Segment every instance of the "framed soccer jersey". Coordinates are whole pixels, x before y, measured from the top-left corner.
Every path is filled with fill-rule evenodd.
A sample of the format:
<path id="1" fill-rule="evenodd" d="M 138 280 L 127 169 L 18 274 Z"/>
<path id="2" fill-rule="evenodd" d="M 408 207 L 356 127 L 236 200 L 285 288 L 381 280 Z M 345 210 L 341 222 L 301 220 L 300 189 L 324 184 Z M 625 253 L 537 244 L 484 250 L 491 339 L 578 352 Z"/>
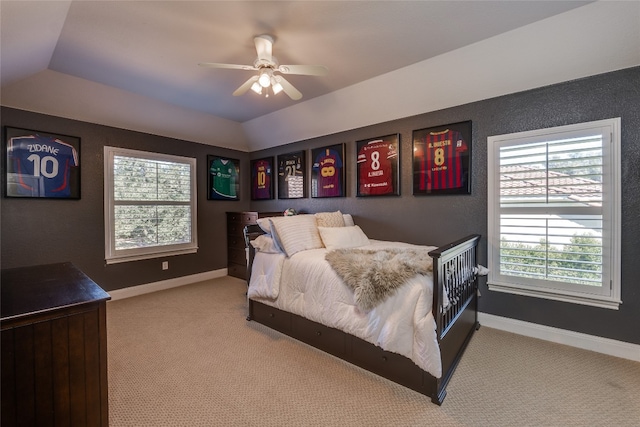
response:
<path id="1" fill-rule="evenodd" d="M 29 130 L 10 127 L 5 127 L 5 172 L 5 197 L 73 199 L 80 199 L 80 138 L 69 136 Z"/>
<path id="2" fill-rule="evenodd" d="M 440 126 L 427 128 L 413 131 L 413 195 L 462 194 L 471 194 L 471 144 L 472 122 L 466 121 Z"/>
<path id="3" fill-rule="evenodd" d="M 239 190 L 240 182 L 240 173 L 239 160 L 223 157 L 207 155 L 208 175 L 208 199 L 213 200 L 240 200 Z"/>
<path id="4" fill-rule="evenodd" d="M 298 151 L 277 156 L 278 172 L 278 199 L 294 199 L 307 197 L 307 179 L 305 155 L 305 151 Z"/>
<path id="5" fill-rule="evenodd" d="M 251 200 L 266 200 L 273 199 L 273 157 L 251 160 Z"/>
<path id="6" fill-rule="evenodd" d="M 345 197 L 345 173 L 344 164 L 345 144 L 337 144 L 335 145 L 318 148 L 312 150 L 312 162 L 311 196 L 314 198 L 337 197 Z"/>
<path id="7" fill-rule="evenodd" d="M 367 140 L 357 141 L 357 196 L 381 196 L 400 195 L 399 184 L 399 142 L 400 138 L 399 134 L 395 134 Z"/>

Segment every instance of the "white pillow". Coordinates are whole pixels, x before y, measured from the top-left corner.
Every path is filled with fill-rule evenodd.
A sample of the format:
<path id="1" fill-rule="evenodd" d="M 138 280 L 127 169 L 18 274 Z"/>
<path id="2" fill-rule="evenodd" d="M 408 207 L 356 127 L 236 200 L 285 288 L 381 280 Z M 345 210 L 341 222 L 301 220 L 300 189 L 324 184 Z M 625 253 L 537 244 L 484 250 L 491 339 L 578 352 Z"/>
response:
<path id="1" fill-rule="evenodd" d="M 284 251 L 288 258 L 296 253 L 304 250 L 322 248 L 323 246 L 316 223 L 316 217 L 312 214 L 299 215 L 283 217 L 270 217 L 272 235 L 277 243 Z"/>
<path id="2" fill-rule="evenodd" d="M 343 218 L 345 226 L 354 226 L 355 224 L 353 218 L 351 214 L 343 214 Z"/>
<path id="3" fill-rule="evenodd" d="M 325 247 L 329 250 L 343 248 L 351 248 L 368 245 L 370 244 L 368 237 L 364 233 L 359 226 L 355 225 L 356 226 L 334 227 L 318 227 L 319 232 Z"/>
<path id="4" fill-rule="evenodd" d="M 250 241 L 251 244 L 257 251 L 265 253 L 282 253 L 282 250 L 276 244 L 273 238 L 267 234 L 258 236 L 255 240 Z"/>
<path id="5" fill-rule="evenodd" d="M 265 233 L 270 234 L 271 234 L 271 224 L 268 217 L 264 217 L 262 218 L 258 218 L 256 221 L 258 225 Z"/>
<path id="6" fill-rule="evenodd" d="M 257 221 L 258 226 L 266 233 L 265 235 L 270 238 L 273 238 L 272 241 L 274 245 L 274 249 L 276 250 L 276 253 L 283 253 L 285 252 L 283 248 L 280 244 L 278 240 L 273 236 L 271 224 L 270 220 L 267 216 L 266 218 L 258 218 Z"/>
<path id="7" fill-rule="evenodd" d="M 316 213 L 315 215 L 317 222 L 317 227 L 344 227 L 345 225 L 343 214 L 339 210 L 335 212 L 324 212 Z"/>

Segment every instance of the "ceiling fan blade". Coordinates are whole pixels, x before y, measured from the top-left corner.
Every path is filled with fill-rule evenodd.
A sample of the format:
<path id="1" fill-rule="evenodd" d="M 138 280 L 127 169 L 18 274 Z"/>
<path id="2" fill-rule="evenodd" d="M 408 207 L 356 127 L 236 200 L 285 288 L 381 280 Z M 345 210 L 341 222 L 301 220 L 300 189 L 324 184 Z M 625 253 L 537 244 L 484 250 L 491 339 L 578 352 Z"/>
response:
<path id="1" fill-rule="evenodd" d="M 252 84 L 258 80 L 259 76 L 255 75 L 257 76 L 253 76 L 250 78 L 237 89 L 233 92 L 233 96 L 238 96 L 242 95 L 248 91 L 251 88 Z"/>
<path id="2" fill-rule="evenodd" d="M 206 63 L 199 63 L 198 65 L 202 67 L 216 68 L 231 69 L 252 70 L 254 71 L 258 69 L 253 66 L 247 65 L 234 64 L 216 63 L 204 62 Z"/>
<path id="3" fill-rule="evenodd" d="M 281 84 L 283 90 L 290 98 L 294 100 L 298 100 L 302 98 L 302 93 L 299 91 L 290 83 L 283 77 L 278 75 L 279 76 L 274 76 L 276 81 Z"/>
<path id="4" fill-rule="evenodd" d="M 272 49 L 274 40 L 271 36 L 267 35 L 261 35 L 254 38 L 255 47 L 257 52 L 258 60 L 262 60 L 270 62 L 272 61 Z"/>
<path id="5" fill-rule="evenodd" d="M 328 71 L 327 67 L 320 65 L 280 65 L 277 70 L 278 71 L 284 74 L 309 75 L 318 76 L 322 76 L 327 75 Z"/>

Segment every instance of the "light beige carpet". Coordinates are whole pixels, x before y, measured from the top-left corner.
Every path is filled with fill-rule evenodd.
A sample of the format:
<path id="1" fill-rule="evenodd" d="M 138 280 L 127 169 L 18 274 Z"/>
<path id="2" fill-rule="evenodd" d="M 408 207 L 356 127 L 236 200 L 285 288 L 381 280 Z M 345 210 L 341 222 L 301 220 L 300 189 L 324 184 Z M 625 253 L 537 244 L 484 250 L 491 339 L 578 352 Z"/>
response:
<path id="1" fill-rule="evenodd" d="M 429 398 L 374 375 L 256 323 L 246 321 L 245 281 L 226 277 L 196 284 L 108 303 L 107 310 L 110 426 L 517 426 L 640 426 L 640 363 L 634 362 L 482 327 L 475 335 L 448 387 L 448 394 L 442 406 L 432 404 Z"/>

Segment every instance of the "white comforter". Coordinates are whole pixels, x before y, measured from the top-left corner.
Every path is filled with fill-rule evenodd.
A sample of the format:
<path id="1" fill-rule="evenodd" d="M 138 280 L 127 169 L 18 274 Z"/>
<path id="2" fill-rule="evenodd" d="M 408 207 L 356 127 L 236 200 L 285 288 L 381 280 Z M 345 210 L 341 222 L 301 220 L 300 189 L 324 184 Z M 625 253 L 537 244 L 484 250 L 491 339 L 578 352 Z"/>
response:
<path id="1" fill-rule="evenodd" d="M 441 359 L 435 331 L 435 322 L 431 312 L 433 283 L 432 276 L 417 275 L 400 288 L 395 294 L 369 312 L 363 312 L 355 304 L 353 293 L 336 274 L 324 258 L 328 250 L 324 248 L 299 252 L 288 258 L 281 254 L 257 252 L 253 262 L 253 268 L 248 293 L 249 298 L 304 317 L 311 320 L 346 332 L 389 351 L 404 355 L 433 376 L 439 378 L 442 373 Z M 412 248 L 416 246 L 405 243 L 370 240 L 371 244 L 360 249 Z"/>

